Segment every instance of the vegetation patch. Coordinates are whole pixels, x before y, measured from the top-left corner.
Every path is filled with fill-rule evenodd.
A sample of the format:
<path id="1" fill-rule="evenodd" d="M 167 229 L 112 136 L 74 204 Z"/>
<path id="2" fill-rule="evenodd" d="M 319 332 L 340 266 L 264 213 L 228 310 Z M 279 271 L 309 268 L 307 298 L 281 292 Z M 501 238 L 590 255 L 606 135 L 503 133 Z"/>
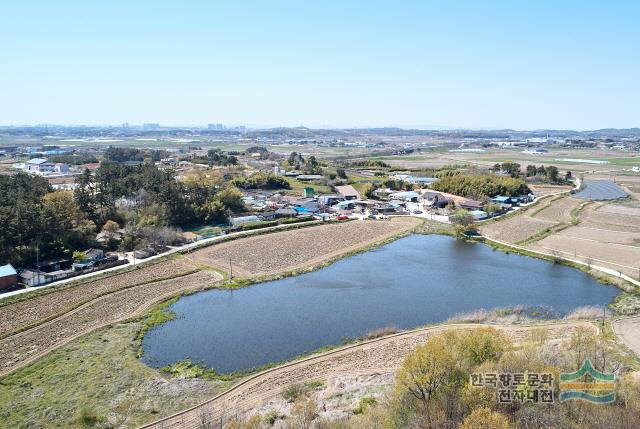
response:
<path id="1" fill-rule="evenodd" d="M 169 374 L 173 377 L 186 379 L 190 378 L 217 379 L 217 373 L 212 369 L 207 368 L 203 365 L 195 364 L 189 359 L 185 359 L 166 366 L 160 369 L 161 372 Z"/>
<path id="2" fill-rule="evenodd" d="M 160 325 L 175 318 L 175 313 L 167 310 L 168 308 L 180 298 L 178 296 L 158 304 L 151 309 L 143 319 L 138 332 L 135 338 L 134 342 L 137 351 L 136 355 L 139 359 L 144 353 L 142 346 L 141 348 L 142 341 L 149 330 L 156 326 Z"/>
<path id="3" fill-rule="evenodd" d="M 104 328 L 75 340 L 48 354 L 34 363 L 0 379 L 0 426 L 10 428 L 68 428 L 77 429 L 94 426 L 101 427 L 135 427 L 200 403 L 228 387 L 229 383 L 217 381 L 186 379 L 165 379 L 155 370 L 145 365 L 137 359 L 131 345 L 131 341 L 141 327 L 141 320 Z"/>

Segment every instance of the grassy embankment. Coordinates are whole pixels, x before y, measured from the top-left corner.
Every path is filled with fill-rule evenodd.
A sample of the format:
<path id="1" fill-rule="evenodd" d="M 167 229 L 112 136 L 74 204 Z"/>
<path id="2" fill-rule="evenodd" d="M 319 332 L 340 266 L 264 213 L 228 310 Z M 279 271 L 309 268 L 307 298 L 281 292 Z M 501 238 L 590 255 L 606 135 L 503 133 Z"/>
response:
<path id="1" fill-rule="evenodd" d="M 65 428 L 78 428 L 98 426 L 109 427 L 134 427 L 143 423 L 194 405 L 228 387 L 228 383 L 219 381 L 171 380 L 163 379 L 157 371 L 145 365 L 137 359 L 131 345 L 141 327 L 141 321 L 137 321 L 104 328 L 76 340 L 56 350 L 34 363 L 0 380 L 0 427 L 15 428 L 40 427 Z"/>

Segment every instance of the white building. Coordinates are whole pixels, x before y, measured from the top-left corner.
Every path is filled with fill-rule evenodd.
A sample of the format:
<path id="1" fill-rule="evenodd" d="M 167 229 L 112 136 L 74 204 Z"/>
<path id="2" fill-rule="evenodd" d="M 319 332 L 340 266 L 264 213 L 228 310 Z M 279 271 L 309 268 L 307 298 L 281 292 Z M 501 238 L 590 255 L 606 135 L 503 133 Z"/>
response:
<path id="1" fill-rule="evenodd" d="M 61 174 L 65 174 L 69 172 L 69 166 L 64 163 L 53 163 L 43 158 L 35 158 L 26 162 L 23 167 L 24 171 L 32 174 L 41 175 Z"/>

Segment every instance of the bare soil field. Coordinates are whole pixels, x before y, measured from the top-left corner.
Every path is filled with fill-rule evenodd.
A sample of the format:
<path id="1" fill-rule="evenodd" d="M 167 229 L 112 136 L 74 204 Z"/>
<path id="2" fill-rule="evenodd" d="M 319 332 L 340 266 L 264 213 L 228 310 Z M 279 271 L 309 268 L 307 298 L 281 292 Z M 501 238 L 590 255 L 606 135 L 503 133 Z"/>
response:
<path id="1" fill-rule="evenodd" d="M 185 259 L 171 259 L 152 265 L 148 265 L 138 269 L 96 280 L 91 280 L 80 284 L 59 289 L 51 289 L 51 292 L 30 298 L 26 295 L 24 300 L 0 306 L 0 338 L 5 337 L 19 329 L 36 325 L 68 311 L 105 294 L 113 292 L 137 285 L 170 277 L 193 271 L 196 267 Z"/>
<path id="2" fill-rule="evenodd" d="M 540 197 L 565 191 L 569 191 L 573 188 L 570 186 L 562 186 L 542 184 L 527 184 L 532 191 L 536 197 Z"/>
<path id="3" fill-rule="evenodd" d="M 485 237 L 512 244 L 522 241 L 541 232 L 547 228 L 552 227 L 561 221 L 550 219 L 548 213 L 558 211 L 551 206 L 566 198 L 549 197 L 543 200 L 536 206 L 522 213 L 494 222 L 488 222 L 481 225 L 480 231 Z M 546 219 L 539 218 L 539 214 L 544 212 Z"/>
<path id="4" fill-rule="evenodd" d="M 531 216 L 536 219 L 556 223 L 560 223 L 562 222 L 567 223 L 571 222 L 571 211 L 579 205 L 582 201 L 567 196 L 554 200 L 545 208 L 536 212 Z"/>
<path id="5" fill-rule="evenodd" d="M 640 215 L 630 214 L 629 211 L 634 209 L 622 202 L 620 203 L 613 203 L 607 204 L 599 203 L 586 207 L 580 215 L 581 221 L 581 226 L 586 226 L 606 230 L 626 232 L 640 233 Z"/>
<path id="6" fill-rule="evenodd" d="M 589 239 L 604 243 L 624 244 L 634 246 L 640 246 L 640 233 L 606 230 L 579 225 L 568 228 L 557 233 L 560 236 L 571 237 L 581 239 Z"/>
<path id="7" fill-rule="evenodd" d="M 607 267 L 621 272 L 631 277 L 636 278 L 638 277 L 640 266 L 640 247 L 621 244 L 607 243 L 603 243 L 593 239 L 569 237 L 555 234 L 547 237 L 534 244 L 527 246 L 529 248 L 551 254 L 558 252 L 563 257 L 580 260 L 583 262 Z"/>
<path id="8" fill-rule="evenodd" d="M 615 160 L 625 156 L 622 152 L 609 150 L 593 149 L 574 149 L 554 148 L 544 155 L 536 155 L 523 153 L 523 148 L 491 148 L 481 152 L 426 152 L 409 155 L 382 157 L 384 161 L 396 167 L 413 168 L 437 168 L 446 165 L 459 164 L 466 164 L 484 167 L 490 167 L 499 162 L 512 161 L 519 163 L 523 166 L 530 165 L 556 166 L 562 171 L 568 171 L 602 175 L 619 174 L 630 167 L 614 162 L 599 164 L 584 161 L 588 160 Z M 565 159 L 560 162 L 556 159 Z"/>
<path id="9" fill-rule="evenodd" d="M 480 231 L 485 237 L 512 244 L 522 241 L 556 224 L 556 222 L 546 221 L 529 217 L 525 215 L 517 215 L 501 221 L 488 223 L 481 226 Z"/>
<path id="10" fill-rule="evenodd" d="M 64 315 L 31 329 L 0 340 L 0 375 L 6 374 L 32 361 L 78 337 L 96 329 L 110 324 L 140 315 L 153 304 L 182 292 L 199 290 L 211 285 L 221 279 L 220 275 L 211 271 L 201 271 L 178 278 L 143 284 L 102 296 Z"/>
<path id="11" fill-rule="evenodd" d="M 235 276 L 252 277 L 270 275 L 315 266 L 343 254 L 363 248 L 408 230 L 420 224 L 420 220 L 408 217 L 406 218 L 395 218 L 390 221 L 353 221 L 342 223 L 324 225 L 302 229 L 255 236 L 240 240 L 236 240 L 205 248 L 191 254 L 195 261 L 214 266 L 229 272 L 230 262 Z"/>
<path id="12" fill-rule="evenodd" d="M 288 364 L 263 372 L 244 381 L 224 393 L 201 405 L 158 422 L 142 427 L 147 428 L 170 429 L 201 428 L 204 421 L 215 422 L 248 415 L 268 402 L 278 398 L 286 387 L 293 384 L 321 380 L 332 380 L 341 376 L 369 376 L 373 374 L 393 374 L 399 368 L 407 354 L 414 350 L 417 345 L 425 342 L 432 334 L 449 329 L 472 329 L 483 325 L 464 324 L 452 325 L 425 328 L 346 347 Z M 549 330 L 549 337 L 554 341 L 568 339 L 578 326 L 588 327 L 596 332 L 594 325 L 588 322 L 575 322 L 555 323 L 544 325 L 490 325 L 502 330 L 516 343 L 529 341 L 531 330 L 544 326 Z"/>
<path id="13" fill-rule="evenodd" d="M 525 248 L 561 257 L 579 260 L 586 263 L 610 268 L 634 278 L 639 278 L 640 270 L 640 202 L 630 199 L 606 203 L 602 202 L 587 203 L 577 214 L 579 225 L 566 227 L 572 220 L 571 212 L 583 203 L 578 200 L 568 196 L 560 198 L 552 198 L 534 209 L 501 221 L 486 224 L 481 227 L 481 233 L 489 238 L 512 244 L 524 241 Z M 533 241 L 526 240 L 554 225 L 566 226 L 565 228 L 553 231 L 548 235 L 542 234 Z"/>

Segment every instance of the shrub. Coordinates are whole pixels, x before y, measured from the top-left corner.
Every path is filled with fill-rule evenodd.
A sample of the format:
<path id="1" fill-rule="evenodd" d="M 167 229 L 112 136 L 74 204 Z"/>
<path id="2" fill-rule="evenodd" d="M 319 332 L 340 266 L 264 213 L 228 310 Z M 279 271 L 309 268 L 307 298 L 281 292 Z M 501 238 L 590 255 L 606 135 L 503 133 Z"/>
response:
<path id="1" fill-rule="evenodd" d="M 80 425 L 85 426 L 93 426 L 97 423 L 98 419 L 97 415 L 94 410 L 86 406 L 82 406 L 78 411 L 77 421 Z"/>
<path id="2" fill-rule="evenodd" d="M 282 396 L 287 402 L 292 403 L 294 402 L 308 391 L 303 384 L 296 383 L 289 386 L 282 391 Z"/>
<path id="3" fill-rule="evenodd" d="M 359 404 L 353 411 L 354 414 L 363 414 L 367 408 L 373 407 L 377 404 L 377 400 L 374 397 L 370 396 L 365 396 L 360 399 Z"/>

